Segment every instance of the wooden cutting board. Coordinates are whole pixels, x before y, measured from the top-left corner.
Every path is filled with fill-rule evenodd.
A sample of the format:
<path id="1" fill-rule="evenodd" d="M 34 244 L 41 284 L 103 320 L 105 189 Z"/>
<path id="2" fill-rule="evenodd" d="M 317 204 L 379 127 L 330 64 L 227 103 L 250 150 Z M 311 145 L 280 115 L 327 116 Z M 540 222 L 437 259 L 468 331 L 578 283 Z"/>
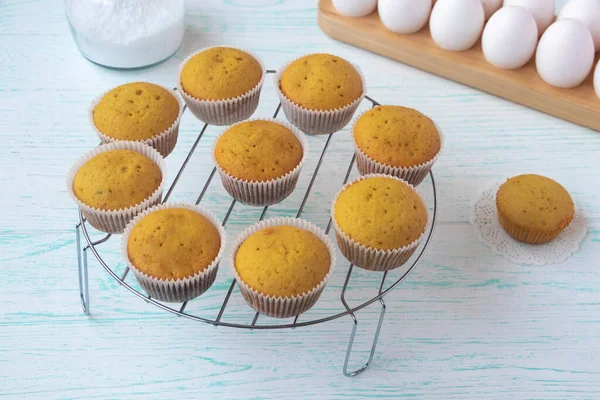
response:
<path id="1" fill-rule="evenodd" d="M 595 130 L 600 131 L 600 99 L 594 94 L 592 73 L 581 86 L 570 89 L 564 89 L 553 87 L 544 82 L 537 74 L 534 59 L 518 70 L 507 71 L 499 69 L 487 63 L 484 57 L 479 43 L 469 50 L 461 52 L 449 52 L 436 46 L 430 36 L 428 27 L 414 34 L 408 35 L 395 34 L 387 30 L 380 21 L 377 12 L 362 18 L 350 18 L 339 15 L 333 6 L 332 0 L 319 0 L 318 22 L 322 30 L 330 37 L 393 59 L 414 67 L 495 95 Z"/>

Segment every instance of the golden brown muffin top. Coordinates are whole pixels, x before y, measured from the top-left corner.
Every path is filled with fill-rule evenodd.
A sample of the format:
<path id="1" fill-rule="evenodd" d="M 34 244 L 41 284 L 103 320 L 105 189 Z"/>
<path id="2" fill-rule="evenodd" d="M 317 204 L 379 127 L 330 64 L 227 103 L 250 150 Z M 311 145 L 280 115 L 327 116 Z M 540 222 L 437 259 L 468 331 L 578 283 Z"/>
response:
<path id="1" fill-rule="evenodd" d="M 246 239 L 238 249 L 235 256 L 235 267 L 239 276 L 248 286 L 264 295 L 276 297 L 291 297 L 304 294 L 319 285 L 329 272 L 331 265 L 331 258 L 327 246 L 314 234 L 307 230 L 287 225 L 282 225 L 267 228 L 257 231 Z"/>
<path id="2" fill-rule="evenodd" d="M 137 205 L 150 197 L 158 188 L 162 181 L 162 174 L 158 165 L 142 154 L 132 150 L 109 150 L 96 155 L 82 165 L 77 172 L 73 181 L 73 190 L 76 197 L 86 205 L 105 211 L 124 209 Z"/>
<path id="3" fill-rule="evenodd" d="M 263 72 L 261 65 L 253 56 L 241 50 L 228 47 L 213 47 L 198 53 L 188 60 L 182 69 L 180 78 L 182 86 L 186 93 L 200 100 L 208 100 L 212 101 L 232 99 L 242 95 L 255 88 L 262 78 Z"/>
<path id="4" fill-rule="evenodd" d="M 356 182 L 347 187 L 339 196 L 334 206 L 334 218 L 342 232 L 359 244 L 372 248 L 382 250 L 394 250 L 415 242 L 425 231 L 427 220 L 427 214 L 425 206 L 418 194 L 408 185 L 396 179 L 387 177 L 371 177 Z"/>
<path id="5" fill-rule="evenodd" d="M 439 153 L 441 146 L 440 134 L 432 120 L 416 110 L 399 106 L 378 106 L 367 112 L 359 118 L 355 125 L 353 133 L 356 143 L 360 150 L 376 162 L 394 167 L 413 167 L 430 161 Z"/>
<path id="6" fill-rule="evenodd" d="M 221 245 L 221 241 L 218 230 L 206 217 L 199 213 L 185 208 L 167 208 L 152 212 L 136 223 L 132 230 L 128 239 L 127 249 L 130 261 L 138 270 L 152 277 L 168 280 L 175 280 L 190 277 L 205 270 L 217 257 Z"/>
<path id="7" fill-rule="evenodd" d="M 312 54 L 303 57 L 291 63 L 283 72 L 280 79 L 280 87 L 284 95 L 294 103 L 310 110 L 334 110 L 350 104 L 359 98 L 363 92 L 362 81 L 359 73 L 350 63 L 339 57 L 328 54 Z"/>
<path id="8" fill-rule="evenodd" d="M 93 121 L 97 129 L 105 135 L 114 139 L 138 141 L 152 138 L 160 134 L 172 126 L 179 116 L 179 103 L 172 93 L 159 86 L 144 82 L 133 82 L 116 87 L 104 95 L 93 110 Z"/>
<path id="9" fill-rule="evenodd" d="M 217 141 L 214 152 L 216 160 L 220 167 L 230 175 L 238 179 L 252 181 L 264 181 L 281 177 L 288 173 L 298 166 L 303 157 L 303 151 L 300 141 L 287 127 L 271 121 L 258 120 L 238 123 L 226 131 Z"/>
<path id="10" fill-rule="evenodd" d="M 557 182 L 549 178 L 534 174 L 526 174 L 511 178 L 504 183 L 497 192 L 496 203 L 499 211 L 514 224 L 526 229 L 534 229 L 540 231 L 552 231 L 556 229 L 562 229 L 570 223 L 574 214 L 574 204 L 572 198 L 564 187 Z"/>

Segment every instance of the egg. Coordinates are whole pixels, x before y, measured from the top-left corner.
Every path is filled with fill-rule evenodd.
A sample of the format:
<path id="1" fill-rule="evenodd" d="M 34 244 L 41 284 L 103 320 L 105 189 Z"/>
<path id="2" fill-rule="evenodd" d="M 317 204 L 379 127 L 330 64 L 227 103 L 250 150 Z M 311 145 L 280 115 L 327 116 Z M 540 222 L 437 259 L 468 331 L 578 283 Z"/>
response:
<path id="1" fill-rule="evenodd" d="M 469 49 L 476 43 L 480 36 L 484 25 L 484 10 L 480 0 L 438 0 L 433 8 L 429 22 L 431 35 L 435 43 L 441 48 L 452 51 L 463 51 Z"/>
<path id="2" fill-rule="evenodd" d="M 485 19 L 487 20 L 497 11 L 501 8 L 503 1 L 504 0 L 481 0 L 484 10 L 485 15 Z"/>
<path id="3" fill-rule="evenodd" d="M 593 82 L 594 88 L 597 95 L 600 99 L 600 61 L 596 66 L 594 73 Z"/>
<path id="4" fill-rule="evenodd" d="M 530 11 L 536 21 L 538 28 L 538 35 L 541 36 L 546 29 L 551 25 L 555 17 L 555 0 L 504 0 L 504 6 L 520 6 Z"/>
<path id="5" fill-rule="evenodd" d="M 578 19 L 579 20 L 586 24 L 593 38 L 596 52 L 600 50 L 600 0 L 570 0 L 561 10 L 558 17 L 559 19 L 570 18 Z"/>
<path id="6" fill-rule="evenodd" d="M 374 11 L 377 6 L 377 0 L 333 0 L 333 4 L 336 10 L 341 14 L 345 16 L 354 18 L 358 18 L 369 15 Z"/>
<path id="7" fill-rule="evenodd" d="M 379 0 L 378 8 L 381 21 L 387 29 L 400 34 L 408 34 L 416 32 L 422 29 L 428 21 L 432 6 L 432 0 L 421 0 L 417 1 L 411 0 Z"/>
<path id="8" fill-rule="evenodd" d="M 594 44 L 591 34 L 584 23 L 575 19 L 562 19 L 557 21 L 549 27 L 540 39 L 536 54 L 536 67 L 541 78 L 551 85 L 563 88 L 569 88 L 577 86 L 585 80 L 591 70 L 594 60 Z"/>
<path id="9" fill-rule="evenodd" d="M 482 37 L 482 48 L 484 56 L 489 63 L 501 69 L 514 69 L 519 68 L 527 63 L 534 54 L 538 40 L 537 24 L 531 13 L 527 10 L 521 7 L 513 6 L 508 6 L 497 11 L 486 24 Z"/>

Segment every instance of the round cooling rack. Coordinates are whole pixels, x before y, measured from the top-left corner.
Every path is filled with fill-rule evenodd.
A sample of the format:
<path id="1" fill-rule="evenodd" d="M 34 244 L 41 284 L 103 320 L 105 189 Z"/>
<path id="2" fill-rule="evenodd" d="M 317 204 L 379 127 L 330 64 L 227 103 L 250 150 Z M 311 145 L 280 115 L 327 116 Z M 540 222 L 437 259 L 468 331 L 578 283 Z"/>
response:
<path id="1" fill-rule="evenodd" d="M 113 235 L 109 234 L 96 241 L 91 240 L 90 229 L 95 230 L 87 222 L 83 214 L 79 210 L 79 222 L 76 226 L 76 236 L 80 294 L 83 310 L 86 315 L 90 314 L 87 253 L 91 252 L 101 265 L 118 283 L 136 296 L 161 309 L 178 316 L 213 325 L 233 328 L 265 330 L 303 327 L 323 323 L 347 316 L 352 317 L 353 325 L 344 364 L 344 375 L 354 376 L 364 371 L 372 361 L 386 309 L 384 297 L 397 287 L 411 273 L 421 260 L 432 238 L 437 216 L 437 195 L 433 171 L 429 172 L 433 203 L 429 205 L 431 218 L 425 239 L 406 265 L 400 276 L 392 283 L 386 286 L 388 272 L 384 272 L 376 295 L 358 305 L 351 307 L 346 300 L 346 292 L 355 265 L 350 264 L 341 291 L 340 300 L 344 310 L 321 318 L 301 321 L 302 315 L 295 317 L 293 323 L 257 324 L 260 313 L 255 313 L 253 320 L 245 324 L 228 322 L 222 320 L 236 284 L 235 278 L 231 278 L 231 283 L 223 298 L 221 306 L 217 315 L 209 316 L 186 312 L 187 301 L 175 307 L 162 303 L 139 291 L 126 282 L 130 268 L 119 274 L 103 259 L 100 246 L 110 240 Z M 379 301 L 381 306 L 380 316 L 376 330 L 368 362 L 360 368 L 353 371 L 347 370 L 358 323 L 356 312 L 372 304 Z M 321 153 L 302 201 L 296 214 L 297 218 L 301 217 L 330 144 L 335 134 L 329 134 Z M 205 124 L 198 135 L 176 176 L 163 199 L 163 203 L 168 200 L 201 139 L 209 125 Z M 208 179 L 204 185 L 195 203 L 200 204 L 216 173 L 216 167 L 213 167 Z M 347 182 L 355 164 L 355 156 L 352 156 L 343 181 L 340 186 Z M 223 226 L 226 225 L 237 201 L 233 199 L 222 222 Z M 368 96 L 364 97 L 374 107 L 380 104 Z M 268 210 L 268 206 L 263 208 L 259 221 L 263 220 Z M 332 227 L 331 216 L 325 230 L 328 235 Z M 277 117 L 281 109 L 281 103 L 276 108 L 273 118 Z M 81 232 L 87 244 L 81 247 Z M 202 302 L 202 296 L 190 301 L 192 302 Z M 268 73 L 275 72 L 269 69 Z M 427 185 L 423 184 L 419 188 Z"/>

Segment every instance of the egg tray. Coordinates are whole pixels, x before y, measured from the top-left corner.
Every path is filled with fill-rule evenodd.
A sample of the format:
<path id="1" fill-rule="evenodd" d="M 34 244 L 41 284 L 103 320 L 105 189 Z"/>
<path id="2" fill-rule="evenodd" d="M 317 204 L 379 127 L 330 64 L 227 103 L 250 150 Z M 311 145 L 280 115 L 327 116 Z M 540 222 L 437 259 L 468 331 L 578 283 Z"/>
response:
<path id="1" fill-rule="evenodd" d="M 524 66 L 515 70 L 501 70 L 489 64 L 482 53 L 480 40 L 472 49 L 460 52 L 447 51 L 438 47 L 431 38 L 428 26 L 415 34 L 403 35 L 394 33 L 386 29 L 375 12 L 368 16 L 360 18 L 351 18 L 340 15 L 335 9 L 331 0 L 319 0 L 318 11 L 318 23 L 324 33 L 333 38 L 401 62 L 425 71 L 489 93 L 600 132 L 600 100 L 593 89 L 593 71 L 581 85 L 570 89 L 564 89 L 551 86 L 542 80 L 537 73 L 534 59 Z"/>
<path id="2" fill-rule="evenodd" d="M 346 292 L 354 267 L 350 264 L 343 285 L 340 298 L 344 311 L 321 318 L 300 322 L 301 315 L 295 317 L 292 323 L 257 324 L 260 313 L 255 313 L 254 318 L 246 324 L 231 323 L 222 320 L 228 303 L 236 285 L 236 280 L 233 278 L 216 316 L 209 317 L 196 315 L 185 311 L 188 302 L 180 303 L 176 308 L 158 301 L 139 291 L 126 282 L 129 271 L 128 267 L 120 274 L 105 261 L 101 254 L 101 246 L 114 236 L 109 234 L 94 242 L 91 237 L 91 231 L 96 231 L 87 222 L 83 214 L 79 209 L 79 221 L 76 225 L 76 239 L 80 298 L 84 314 L 90 315 L 90 301 L 88 275 L 88 252 L 92 253 L 104 269 L 122 286 L 138 297 L 163 310 L 181 317 L 218 326 L 247 329 L 278 329 L 303 327 L 331 321 L 349 315 L 353 323 L 343 368 L 343 373 L 347 376 L 355 376 L 367 369 L 373 360 L 380 331 L 386 310 L 386 306 L 383 298 L 401 283 L 418 264 L 430 242 L 434 230 L 437 212 L 437 200 L 435 183 L 433 174 L 430 170 L 430 178 L 433 194 L 433 208 L 431 222 L 425 239 L 418 250 L 409 261 L 396 281 L 386 287 L 385 282 L 389 272 L 383 272 L 377 295 L 362 303 L 353 307 L 346 302 Z M 368 360 L 360 369 L 350 371 L 348 365 L 358 325 L 356 312 L 378 301 L 380 302 L 381 310 Z M 301 217 L 329 146 L 336 134 L 329 134 L 324 145 L 306 191 L 296 214 L 296 218 Z M 168 200 L 209 125 L 205 124 L 202 128 L 163 199 L 163 203 Z M 214 166 L 196 201 L 196 205 L 201 202 L 215 176 L 216 168 Z M 233 198 L 221 224 L 226 225 L 237 202 Z M 350 160 L 342 185 L 347 182 L 355 163 L 355 155 Z M 259 220 L 263 220 L 269 207 L 263 207 Z M 330 231 L 333 223 L 330 216 L 326 231 L 327 235 Z M 371 102 L 373 107 L 380 104 L 366 95 L 366 100 Z M 273 118 L 277 117 L 281 109 L 281 103 L 276 108 Z M 82 248 L 81 233 L 87 243 Z M 201 297 L 190 301 L 203 301 Z M 369 272 L 373 274 L 380 274 L 376 272 Z M 270 70 L 266 73 L 275 73 Z M 318 302 L 313 309 L 319 306 Z M 211 288 L 209 291 L 218 289 Z"/>

